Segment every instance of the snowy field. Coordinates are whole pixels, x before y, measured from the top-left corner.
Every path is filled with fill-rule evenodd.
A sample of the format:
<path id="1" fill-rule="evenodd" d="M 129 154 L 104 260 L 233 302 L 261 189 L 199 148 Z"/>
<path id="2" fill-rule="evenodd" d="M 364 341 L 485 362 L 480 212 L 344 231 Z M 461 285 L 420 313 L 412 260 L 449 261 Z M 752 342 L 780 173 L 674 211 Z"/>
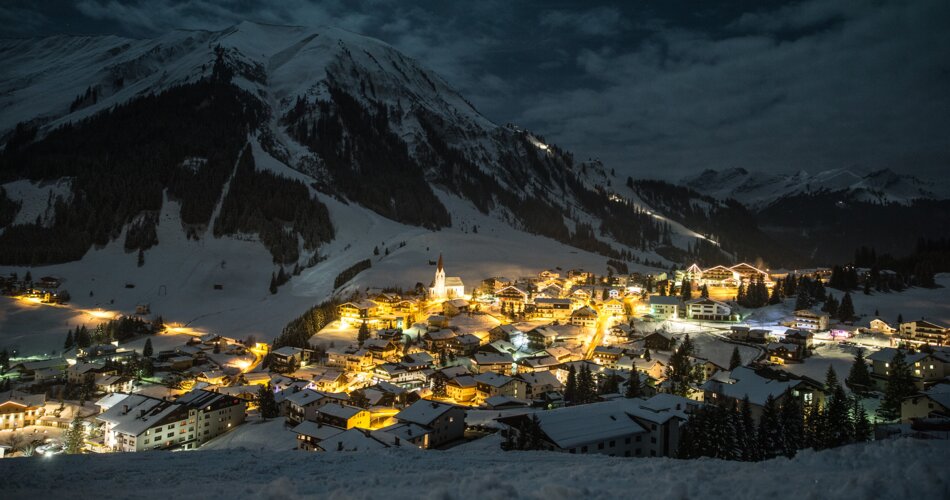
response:
<path id="1" fill-rule="evenodd" d="M 178 323 L 199 331 L 212 332 L 239 339 L 252 335 L 259 339 L 273 339 L 288 322 L 333 293 L 332 282 L 338 273 L 361 259 L 373 258 L 373 267 L 357 276 L 343 291 L 395 285 L 410 289 L 418 282 L 429 284 L 435 269 L 429 263 L 443 253 L 448 274 L 461 277 L 469 290 L 489 276 L 527 276 L 552 267 L 581 267 L 603 273 L 607 258 L 515 230 L 494 219 L 477 212 L 470 204 L 440 192 L 453 217 L 453 227 L 434 232 L 393 222 L 365 209 L 316 194 L 327 205 L 336 226 L 337 238 L 319 250 L 326 260 L 295 277 L 274 296 L 266 290 L 274 268 L 269 254 L 259 242 L 230 238 L 213 238 L 209 232 L 198 241 L 188 240 L 182 232 L 177 203 L 165 200 L 158 228 L 159 245 L 145 253 L 145 266 L 137 267 L 136 254 L 124 252 L 123 237 L 101 249 L 93 249 L 79 262 L 32 268 L 33 277 L 50 275 L 62 278 L 73 299 L 73 307 L 81 309 L 103 308 L 130 315 L 138 304 L 149 303 L 154 316 L 161 315 L 167 324 Z M 34 354 L 61 349 L 66 330 L 82 321 L 91 322 L 66 310 L 43 306 L 29 312 L 5 299 L 0 302 L 0 347 L 17 344 L 24 353 Z M 27 268 L 0 267 L 0 273 L 18 272 L 22 277 Z M 390 250 L 390 255 L 373 256 L 373 247 Z M 470 232 L 477 224 L 478 234 Z"/>
<path id="2" fill-rule="evenodd" d="M 157 452 L 87 456 L 56 456 L 49 459 L 13 459 L 0 461 L 0 494 L 6 499 L 127 497 L 131 498 L 246 498 L 463 499 L 468 498 L 491 499 L 532 498 L 549 500 L 591 498 L 709 499 L 774 499 L 945 498 L 950 482 L 945 472 L 950 463 L 950 442 L 902 439 L 854 446 L 817 453 L 805 451 L 793 460 L 779 459 L 758 463 L 729 462 L 710 459 L 686 461 L 658 458 L 635 459 L 534 452 L 503 452 L 478 449 L 475 443 L 443 452 L 408 449 L 346 453 L 196 451 L 179 453 Z"/>

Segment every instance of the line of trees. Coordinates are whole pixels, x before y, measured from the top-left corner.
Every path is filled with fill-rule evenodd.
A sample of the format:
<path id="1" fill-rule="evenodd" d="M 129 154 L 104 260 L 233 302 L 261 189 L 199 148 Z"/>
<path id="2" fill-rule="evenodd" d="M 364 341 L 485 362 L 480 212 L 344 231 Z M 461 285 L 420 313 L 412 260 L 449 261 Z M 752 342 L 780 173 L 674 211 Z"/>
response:
<path id="1" fill-rule="evenodd" d="M 816 403 L 803 405 L 797 397 L 787 392 L 781 405 L 769 394 L 756 425 L 748 397 L 739 404 L 734 401 L 731 406 L 705 405 L 693 411 L 683 428 L 678 453 L 679 458 L 710 457 L 741 461 L 758 461 L 782 456 L 793 457 L 799 450 L 809 448 L 820 450 L 871 440 L 871 426 L 867 414 L 858 397 L 848 397 L 830 368 L 826 388 L 830 394 L 825 405 Z"/>

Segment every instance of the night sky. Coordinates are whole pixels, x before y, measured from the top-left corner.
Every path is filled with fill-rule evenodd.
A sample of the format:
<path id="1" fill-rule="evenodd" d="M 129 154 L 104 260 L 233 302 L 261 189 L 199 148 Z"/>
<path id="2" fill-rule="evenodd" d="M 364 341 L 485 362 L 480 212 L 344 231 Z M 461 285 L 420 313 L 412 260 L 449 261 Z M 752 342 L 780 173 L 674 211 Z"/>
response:
<path id="1" fill-rule="evenodd" d="M 222 29 L 243 20 L 309 26 L 332 25 L 382 39 L 440 73 L 492 121 L 522 125 L 573 151 L 579 159 L 595 157 L 621 172 L 673 179 L 707 168 L 744 167 L 751 170 L 786 171 L 849 168 L 864 170 L 882 168 L 934 178 L 950 172 L 950 4 L 947 0 L 770 2 L 766 1 L 521 2 L 512 0 L 460 2 L 357 1 L 319 2 L 288 0 L 270 3 L 246 1 L 101 0 L 24 2 L 0 0 L 0 35 L 17 37 L 69 33 L 113 33 L 133 37 L 151 37 L 175 28 Z"/>

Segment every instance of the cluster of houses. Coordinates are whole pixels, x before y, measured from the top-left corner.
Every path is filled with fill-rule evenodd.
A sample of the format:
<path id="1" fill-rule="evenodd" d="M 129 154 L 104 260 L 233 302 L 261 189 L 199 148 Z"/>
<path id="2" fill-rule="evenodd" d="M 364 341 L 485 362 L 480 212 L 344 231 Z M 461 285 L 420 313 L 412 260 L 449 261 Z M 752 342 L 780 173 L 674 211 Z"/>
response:
<path id="1" fill-rule="evenodd" d="M 0 276 L 0 295 L 13 296 L 45 303 L 61 303 L 69 300 L 69 294 L 60 289 L 62 283 L 59 278 L 52 276 L 46 276 L 42 277 L 38 280 L 34 280 L 28 274 L 22 278 L 15 274 L 11 274 L 7 276 Z"/>

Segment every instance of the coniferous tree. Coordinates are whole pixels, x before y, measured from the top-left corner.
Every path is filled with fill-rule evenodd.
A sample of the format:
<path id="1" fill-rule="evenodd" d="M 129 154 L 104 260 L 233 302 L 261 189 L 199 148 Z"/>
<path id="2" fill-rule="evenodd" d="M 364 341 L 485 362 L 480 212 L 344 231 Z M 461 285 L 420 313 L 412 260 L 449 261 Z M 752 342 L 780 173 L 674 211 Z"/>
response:
<path id="1" fill-rule="evenodd" d="M 443 398 L 447 396 L 446 387 L 446 376 L 440 372 L 436 372 L 433 377 L 432 388 L 432 394 L 436 397 Z"/>
<path id="2" fill-rule="evenodd" d="M 68 454 L 78 454 L 82 453 L 84 446 L 85 432 L 82 426 L 82 421 L 77 415 L 72 421 L 68 429 L 64 434 L 64 451 Z"/>
<path id="3" fill-rule="evenodd" d="M 638 372 L 635 367 L 631 371 L 631 373 L 627 383 L 627 386 L 625 392 L 625 398 L 636 398 L 641 396 L 641 384 Z"/>
<path id="4" fill-rule="evenodd" d="M 370 338 L 370 334 L 368 326 L 365 321 L 360 324 L 357 337 L 357 341 L 360 347 L 362 347 L 363 343 Z M 445 359 L 445 356 L 442 356 L 442 359 Z"/>
<path id="5" fill-rule="evenodd" d="M 151 340 L 151 338 L 147 338 L 143 348 L 143 356 L 146 357 L 151 357 L 153 354 L 153 348 Z"/>
<path id="6" fill-rule="evenodd" d="M 768 302 L 771 305 L 781 304 L 783 298 L 782 293 L 782 287 L 777 284 L 773 287 L 771 295 Z"/>
<path id="7" fill-rule="evenodd" d="M 797 294 L 795 306 L 795 310 L 806 310 L 810 308 L 812 304 L 811 302 L 811 298 L 806 290 L 802 289 Z"/>
<path id="8" fill-rule="evenodd" d="M 903 350 L 897 349 L 889 364 L 889 372 L 879 414 L 886 420 L 892 421 L 900 418 L 902 401 L 917 392 L 911 372 L 911 368 L 907 363 Z"/>
<path id="9" fill-rule="evenodd" d="M 730 371 L 742 365 L 742 361 L 738 346 L 735 346 L 731 355 L 729 365 L 729 369 Z"/>
<path id="10" fill-rule="evenodd" d="M 137 267 L 141 267 L 144 266 L 145 261 L 144 254 L 144 250 L 140 248 L 138 252 L 137 261 Z"/>
<path id="11" fill-rule="evenodd" d="M 872 434 L 872 430 L 868 415 L 859 397 L 852 398 L 854 428 L 853 441 L 858 443 L 870 441 Z"/>
<path id="12" fill-rule="evenodd" d="M 761 455 L 758 436 L 751 410 L 751 404 L 747 395 L 745 396 L 740 407 L 740 419 L 741 425 L 739 435 L 741 444 L 742 454 L 741 460 L 750 462 L 760 460 Z"/>
<path id="13" fill-rule="evenodd" d="M 692 284 L 688 279 L 684 277 L 681 282 L 681 297 L 683 301 L 689 301 L 692 297 Z"/>
<path id="14" fill-rule="evenodd" d="M 278 289 L 277 285 L 277 281 L 276 274 L 272 273 L 272 275 L 269 286 L 269 292 L 272 294 L 276 294 Z"/>
<path id="15" fill-rule="evenodd" d="M 703 284 L 701 288 L 701 297 L 704 298 L 709 298 L 709 292 L 708 288 L 706 284 Z"/>
<path id="16" fill-rule="evenodd" d="M 849 399 L 840 385 L 836 385 L 827 406 L 826 415 L 826 431 L 824 448 L 832 448 L 845 445 L 851 442 L 853 434 L 853 425 L 850 414 L 851 406 Z"/>
<path id="17" fill-rule="evenodd" d="M 855 311 L 853 303 L 851 297 L 850 292 L 846 292 L 838 308 L 838 317 L 843 321 L 850 321 L 854 319 L 855 315 Z"/>
<path id="18" fill-rule="evenodd" d="M 833 393 L 840 384 L 839 383 L 836 372 L 833 367 L 834 366 L 829 365 L 826 371 L 825 392 L 829 394 Z"/>
<path id="19" fill-rule="evenodd" d="M 63 348 L 64 350 L 68 350 L 72 348 L 73 347 L 75 342 L 74 342 L 72 330 L 68 330 L 67 335 Z"/>
<path id="20" fill-rule="evenodd" d="M 279 411 L 271 384 L 270 383 L 259 387 L 257 398 L 258 407 L 262 418 L 266 419 L 279 417 Z"/>
<path id="21" fill-rule="evenodd" d="M 785 456 L 790 458 L 794 456 L 798 450 L 804 448 L 804 420 L 802 408 L 799 399 L 787 394 L 785 403 L 782 406 L 780 418 L 783 435 L 783 446 Z"/>
<path id="22" fill-rule="evenodd" d="M 77 328 L 77 332 L 74 337 L 75 338 L 76 346 L 82 348 L 90 346 L 92 342 L 92 339 L 85 325 L 81 325 Z"/>
<path id="23" fill-rule="evenodd" d="M 652 361 L 651 354 L 649 348 L 646 348 L 643 354 L 643 359 L 647 361 Z"/>
<path id="24" fill-rule="evenodd" d="M 670 392 L 676 395 L 687 396 L 691 385 L 699 382 L 700 377 L 692 362 L 691 357 L 694 353 L 694 349 L 693 344 L 688 334 L 684 338 L 683 342 L 678 346 L 670 357 L 666 372 L 666 378 L 670 385 Z"/>
<path id="25" fill-rule="evenodd" d="M 775 401 L 770 393 L 767 398 L 760 418 L 758 431 L 759 447 L 762 453 L 762 459 L 768 459 L 773 458 L 778 456 L 784 452 L 784 438 L 779 414 L 779 410 Z"/>
<path id="26" fill-rule="evenodd" d="M 864 352 L 863 348 L 858 348 L 848 376 L 846 380 L 847 385 L 856 393 L 861 394 L 867 391 L 871 388 L 872 382 L 869 368 L 864 356 Z"/>
<path id="27" fill-rule="evenodd" d="M 574 404 L 577 400 L 578 385 L 577 380 L 577 376 L 574 364 L 570 364 L 568 372 L 567 381 L 565 387 L 564 398 L 566 403 L 570 404 Z"/>

